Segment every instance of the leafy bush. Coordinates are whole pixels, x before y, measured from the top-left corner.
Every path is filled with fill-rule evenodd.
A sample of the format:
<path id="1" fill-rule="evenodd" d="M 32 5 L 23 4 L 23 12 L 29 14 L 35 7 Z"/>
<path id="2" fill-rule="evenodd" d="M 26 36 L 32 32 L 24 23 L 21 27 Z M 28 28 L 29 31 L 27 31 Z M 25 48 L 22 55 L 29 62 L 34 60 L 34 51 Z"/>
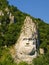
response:
<path id="1" fill-rule="evenodd" d="M 34 65 L 49 65 L 49 59 L 48 61 L 49 57 L 48 59 L 49 55 L 48 57 L 45 55 L 43 56 L 41 56 L 35 59 L 34 60 Z"/>
<path id="2" fill-rule="evenodd" d="M 17 65 L 29 65 L 27 63 L 22 61 L 23 62 L 21 62 Z"/>

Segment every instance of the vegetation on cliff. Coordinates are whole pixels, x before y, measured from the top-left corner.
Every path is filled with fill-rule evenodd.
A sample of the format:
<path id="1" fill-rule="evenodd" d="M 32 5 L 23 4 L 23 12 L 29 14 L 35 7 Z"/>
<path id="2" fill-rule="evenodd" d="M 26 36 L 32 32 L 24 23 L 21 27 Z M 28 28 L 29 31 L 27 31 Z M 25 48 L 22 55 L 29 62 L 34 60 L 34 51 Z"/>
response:
<path id="1" fill-rule="evenodd" d="M 44 21 L 39 18 L 37 18 L 31 17 L 30 15 L 23 13 L 19 10 L 18 11 L 17 7 L 11 6 L 9 5 L 7 0 L 0 0 L 0 65 L 18 65 L 14 63 L 13 59 L 12 59 L 9 51 L 8 50 L 9 46 L 14 45 L 17 40 L 19 37 L 21 30 L 21 28 L 24 22 L 25 17 L 28 16 L 29 16 L 34 20 L 32 21 L 36 21 L 36 23 L 38 23 L 39 36 L 40 42 L 40 47 L 44 49 L 45 51 L 45 55 L 43 56 L 41 56 L 35 59 L 34 64 L 37 65 L 48 65 L 49 63 L 49 24 L 45 23 Z M 12 14 L 11 17 L 14 16 L 13 20 L 15 21 L 12 21 L 12 24 L 10 24 L 11 20 L 10 18 L 10 14 Z M 18 64 L 21 65 L 26 65 L 28 64 L 22 63 Z M 4 9 L 9 8 L 6 10 Z M 8 10 L 8 11 L 7 12 L 7 10 Z M 13 24 L 13 22 L 14 22 L 14 23 Z M 6 48 L 6 46 L 7 46 L 7 47 Z M 43 60 L 44 60 L 44 61 L 43 62 Z"/>

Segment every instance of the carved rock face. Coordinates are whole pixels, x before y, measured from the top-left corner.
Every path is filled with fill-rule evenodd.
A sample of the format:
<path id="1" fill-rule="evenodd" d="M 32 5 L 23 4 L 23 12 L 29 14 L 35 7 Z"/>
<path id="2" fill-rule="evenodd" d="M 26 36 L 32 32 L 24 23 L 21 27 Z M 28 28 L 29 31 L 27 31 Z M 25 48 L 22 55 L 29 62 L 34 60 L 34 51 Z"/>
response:
<path id="1" fill-rule="evenodd" d="M 37 55 L 36 46 L 38 33 L 37 35 L 37 29 L 35 24 L 30 17 L 27 16 L 24 22 L 24 24 L 22 28 L 20 36 L 15 46 L 17 59 L 21 61 L 31 62 L 33 58 L 35 58 Z"/>
<path id="2" fill-rule="evenodd" d="M 20 52 L 21 55 L 21 53 L 24 54 L 29 55 L 34 51 L 36 50 L 36 41 L 34 40 L 29 40 L 29 38 L 24 38 L 23 37 L 22 42 L 19 42 L 22 44 L 19 45 L 18 52 Z"/>

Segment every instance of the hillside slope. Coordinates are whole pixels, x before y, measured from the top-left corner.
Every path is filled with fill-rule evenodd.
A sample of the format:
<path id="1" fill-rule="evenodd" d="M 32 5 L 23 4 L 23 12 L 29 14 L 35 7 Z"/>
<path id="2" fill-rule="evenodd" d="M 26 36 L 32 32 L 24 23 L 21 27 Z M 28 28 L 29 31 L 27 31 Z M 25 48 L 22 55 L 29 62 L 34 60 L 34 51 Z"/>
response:
<path id="1" fill-rule="evenodd" d="M 39 48 L 43 48 L 45 53 L 45 54 L 43 58 L 41 58 L 43 60 L 43 58 L 45 58 L 45 60 L 44 59 L 45 63 L 47 63 L 47 65 L 49 64 L 48 59 L 49 58 L 49 24 L 46 23 L 42 20 L 40 18 L 35 18 L 25 13 L 24 13 L 17 9 L 17 7 L 11 6 L 9 5 L 7 0 L 0 0 L 0 64 L 5 65 L 7 63 L 7 65 L 11 65 L 12 64 L 14 65 L 15 63 L 14 63 L 13 59 L 11 58 L 11 55 L 9 51 L 9 47 L 13 46 L 17 41 L 20 35 L 21 32 L 21 29 L 24 23 L 24 21 L 26 17 L 27 16 L 31 17 L 33 21 L 36 23 L 36 25 L 38 25 L 38 32 L 39 32 L 38 34 L 39 34 L 39 39 L 41 40 L 39 42 L 40 42 L 40 47 Z M 36 61 L 38 65 L 38 61 Z M 37 59 L 38 60 L 39 58 Z M 39 61 L 42 62 L 42 61 Z M 37 24 L 37 23 L 39 23 Z M 5 53 L 4 53 L 5 52 Z M 9 53 L 9 54 L 8 53 Z M 10 61 L 10 62 L 9 62 Z M 44 63 L 44 62 L 43 62 Z M 8 63 L 9 63 L 9 64 Z M 25 64 L 25 63 L 24 63 Z"/>

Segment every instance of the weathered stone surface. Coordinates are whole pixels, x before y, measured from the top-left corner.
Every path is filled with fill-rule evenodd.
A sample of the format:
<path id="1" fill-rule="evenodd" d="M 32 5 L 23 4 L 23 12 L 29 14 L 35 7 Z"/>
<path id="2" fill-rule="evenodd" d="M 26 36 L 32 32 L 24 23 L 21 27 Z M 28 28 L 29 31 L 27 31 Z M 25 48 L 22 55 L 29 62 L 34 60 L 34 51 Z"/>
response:
<path id="1" fill-rule="evenodd" d="M 14 23 L 14 17 L 11 12 L 9 16 L 10 22 L 10 24 Z"/>
<path id="2" fill-rule="evenodd" d="M 37 50 L 36 46 L 38 38 L 38 33 L 36 24 L 33 22 L 31 18 L 27 16 L 24 22 L 24 24 L 22 28 L 20 36 L 16 44 L 15 43 L 15 47 L 16 57 L 15 56 L 16 61 L 19 61 L 17 62 L 21 61 L 25 61 L 29 63 L 32 62 L 32 59 L 37 57 L 37 51 L 35 50 Z"/>
<path id="3" fill-rule="evenodd" d="M 42 48 L 39 49 L 40 53 L 40 54 L 44 54 L 44 49 Z"/>

